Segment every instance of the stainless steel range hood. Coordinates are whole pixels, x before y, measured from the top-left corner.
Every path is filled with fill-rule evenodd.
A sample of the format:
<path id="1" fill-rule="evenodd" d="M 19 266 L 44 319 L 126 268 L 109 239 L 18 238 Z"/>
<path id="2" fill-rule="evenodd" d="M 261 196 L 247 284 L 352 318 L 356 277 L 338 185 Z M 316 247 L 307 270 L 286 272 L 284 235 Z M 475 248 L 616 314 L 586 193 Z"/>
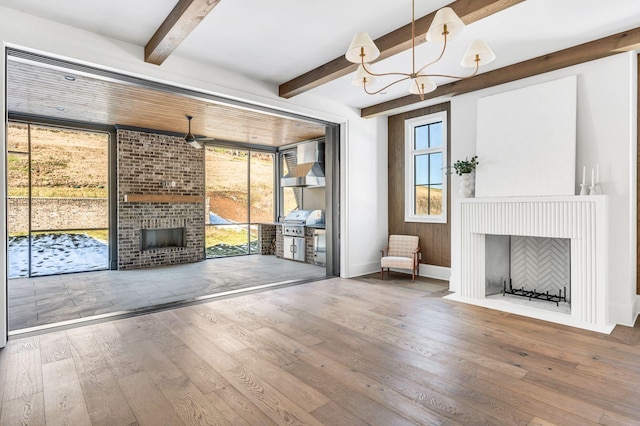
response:
<path id="1" fill-rule="evenodd" d="M 287 161 L 289 168 L 289 173 L 281 179 L 281 186 L 286 187 L 325 187 L 324 162 L 324 141 L 313 141 L 303 143 L 297 146 L 295 158 L 295 162 Z"/>

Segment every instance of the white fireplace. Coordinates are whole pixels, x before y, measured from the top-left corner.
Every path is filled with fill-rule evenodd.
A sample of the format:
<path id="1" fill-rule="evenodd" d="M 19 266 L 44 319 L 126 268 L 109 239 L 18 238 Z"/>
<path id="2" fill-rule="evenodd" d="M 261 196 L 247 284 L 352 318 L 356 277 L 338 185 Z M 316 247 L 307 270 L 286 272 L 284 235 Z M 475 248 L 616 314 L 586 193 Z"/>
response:
<path id="1" fill-rule="evenodd" d="M 525 197 L 460 199 L 459 209 L 460 213 L 460 269 L 456 292 L 448 298 L 517 314 L 595 331 L 610 333 L 613 328 L 608 319 L 608 241 L 607 196 L 558 196 L 554 197 Z M 542 237 L 566 239 L 570 240 L 570 283 L 571 305 L 570 314 L 511 303 L 506 300 L 485 298 L 486 275 L 485 270 L 485 235 L 501 235 Z"/>

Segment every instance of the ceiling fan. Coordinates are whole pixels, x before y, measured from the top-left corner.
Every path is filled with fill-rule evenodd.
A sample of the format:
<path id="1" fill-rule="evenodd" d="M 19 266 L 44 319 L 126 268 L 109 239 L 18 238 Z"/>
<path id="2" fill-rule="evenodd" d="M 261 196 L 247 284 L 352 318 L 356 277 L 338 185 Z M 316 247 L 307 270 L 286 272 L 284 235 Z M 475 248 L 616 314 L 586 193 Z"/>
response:
<path id="1" fill-rule="evenodd" d="M 193 147 L 197 149 L 201 149 L 203 147 L 201 143 L 198 141 L 215 140 L 215 138 L 198 138 L 194 135 L 191 132 L 191 121 L 193 117 L 194 116 L 186 115 L 186 117 L 188 121 L 188 133 L 184 136 L 184 140 Z"/>

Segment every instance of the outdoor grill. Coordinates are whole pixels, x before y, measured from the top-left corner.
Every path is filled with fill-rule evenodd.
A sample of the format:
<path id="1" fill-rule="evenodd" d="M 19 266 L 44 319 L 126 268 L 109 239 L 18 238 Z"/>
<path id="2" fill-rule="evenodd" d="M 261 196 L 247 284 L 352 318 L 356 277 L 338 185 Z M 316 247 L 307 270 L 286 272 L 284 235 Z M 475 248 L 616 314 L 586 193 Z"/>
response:
<path id="1" fill-rule="evenodd" d="M 324 227 L 324 212 L 321 210 L 294 210 L 286 216 L 283 222 L 282 232 L 283 236 L 289 236 L 304 237 L 304 230 L 305 226 L 312 227 Z"/>
<path id="2" fill-rule="evenodd" d="M 321 210 L 294 210 L 285 217 L 282 227 L 283 243 L 283 258 L 305 262 L 306 258 L 305 241 L 305 227 L 311 227 L 317 229 L 324 229 L 324 212 Z M 316 249 L 315 244 L 316 239 L 314 237 L 314 258 Z"/>

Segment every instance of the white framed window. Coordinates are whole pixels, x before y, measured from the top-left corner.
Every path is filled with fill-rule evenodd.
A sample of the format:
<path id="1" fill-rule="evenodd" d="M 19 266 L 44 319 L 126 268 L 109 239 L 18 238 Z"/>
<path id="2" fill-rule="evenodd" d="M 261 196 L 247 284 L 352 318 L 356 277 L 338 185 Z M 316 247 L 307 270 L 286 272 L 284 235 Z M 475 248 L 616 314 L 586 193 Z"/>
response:
<path id="1" fill-rule="evenodd" d="M 410 119 L 405 121 L 405 222 L 447 223 L 447 181 L 446 177 L 447 153 L 447 113 L 445 111 Z"/>

